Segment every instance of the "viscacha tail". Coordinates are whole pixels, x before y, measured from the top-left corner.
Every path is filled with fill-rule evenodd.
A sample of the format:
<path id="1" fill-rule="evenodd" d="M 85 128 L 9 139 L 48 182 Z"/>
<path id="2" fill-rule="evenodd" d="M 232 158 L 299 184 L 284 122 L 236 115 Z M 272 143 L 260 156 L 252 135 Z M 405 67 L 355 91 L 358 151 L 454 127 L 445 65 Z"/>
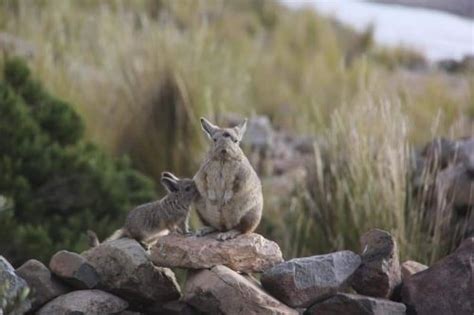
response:
<path id="1" fill-rule="evenodd" d="M 105 242 L 119 239 L 124 237 L 128 237 L 128 234 L 124 228 L 116 230 L 111 236 L 110 236 L 106 239 L 103 241 Z M 91 230 L 88 230 L 87 233 L 89 246 L 92 247 L 96 247 L 100 245 L 100 242 L 95 232 Z"/>
<path id="2" fill-rule="evenodd" d="M 90 247 L 96 247 L 100 245 L 100 243 L 96 233 L 95 232 L 91 230 L 87 230 L 88 243 Z"/>

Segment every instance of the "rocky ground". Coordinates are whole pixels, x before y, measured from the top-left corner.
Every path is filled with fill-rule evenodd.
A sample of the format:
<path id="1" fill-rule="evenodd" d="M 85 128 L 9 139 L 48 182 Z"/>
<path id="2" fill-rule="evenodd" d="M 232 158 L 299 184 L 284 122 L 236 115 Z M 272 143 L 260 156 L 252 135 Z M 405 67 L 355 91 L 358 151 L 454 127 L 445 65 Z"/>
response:
<path id="1" fill-rule="evenodd" d="M 36 260 L 30 260 L 16 270 L 4 259 L 0 257 L 0 279 L 7 280 L 8 286 L 3 297 L 4 314 L 22 314 L 27 311 L 37 314 L 268 314 L 458 314 L 472 314 L 474 310 L 473 256 L 474 250 L 474 237 L 467 238 L 455 252 L 429 267 L 413 261 L 399 262 L 396 242 L 389 233 L 375 228 L 361 237 L 361 252 L 342 251 L 284 261 L 277 244 L 256 234 L 242 235 L 231 241 L 219 241 L 212 235 L 200 238 L 175 235 L 165 236 L 147 252 L 135 240 L 123 239 L 107 242 L 80 254 L 61 250 L 52 257 L 48 267 Z M 179 286 L 172 270 L 166 267 L 187 269 L 187 277 L 183 289 Z M 22 303 L 16 303 L 27 286 L 31 293 Z"/>

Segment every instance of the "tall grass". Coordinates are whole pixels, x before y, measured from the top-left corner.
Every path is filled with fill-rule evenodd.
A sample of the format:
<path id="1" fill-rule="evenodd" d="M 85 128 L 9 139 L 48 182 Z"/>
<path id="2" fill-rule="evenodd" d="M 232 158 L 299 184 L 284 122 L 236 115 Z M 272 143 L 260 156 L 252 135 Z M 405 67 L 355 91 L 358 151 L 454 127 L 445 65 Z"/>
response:
<path id="1" fill-rule="evenodd" d="M 157 180 L 162 169 L 170 169 L 181 175 L 192 175 L 201 160 L 206 144 L 199 128 L 197 117 L 205 115 L 218 122 L 226 112 L 267 114 L 276 126 L 292 131 L 318 136 L 325 143 L 315 142 L 315 157 L 310 169 L 309 185 L 296 190 L 291 198 L 275 200 L 274 196 L 266 195 L 266 213 L 261 231 L 279 241 L 287 256 L 304 255 L 345 247 L 356 249 L 359 235 L 372 227 L 386 228 L 396 235 L 404 256 L 427 262 L 433 260 L 428 236 L 421 234 L 418 208 L 410 201 L 408 177 L 410 148 L 429 140 L 433 135 L 456 136 L 473 134 L 473 80 L 467 75 L 448 76 L 438 72 L 412 73 L 399 68 L 413 59 L 418 63 L 421 57 L 405 48 L 396 50 L 381 49 L 373 44 L 371 29 L 359 34 L 319 16 L 308 9 L 292 11 L 274 1 L 172 0 L 60 1 L 0 0 L 0 29 L 32 42 L 36 48 L 36 55 L 29 61 L 36 74 L 53 93 L 72 102 L 86 120 L 88 136 L 114 154 L 129 154 L 137 167 Z"/>

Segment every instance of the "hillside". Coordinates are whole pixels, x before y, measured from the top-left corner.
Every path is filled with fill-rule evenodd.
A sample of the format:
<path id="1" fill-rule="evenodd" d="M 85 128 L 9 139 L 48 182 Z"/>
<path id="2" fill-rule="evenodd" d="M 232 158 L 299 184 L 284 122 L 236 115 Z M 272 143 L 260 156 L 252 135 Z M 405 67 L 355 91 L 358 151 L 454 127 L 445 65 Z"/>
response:
<path id="1" fill-rule="evenodd" d="M 450 1 L 442 0 L 368 0 L 370 1 L 380 3 L 393 4 L 425 8 L 443 11 L 472 19 L 474 19 L 474 2 L 470 0 L 448 0 Z"/>

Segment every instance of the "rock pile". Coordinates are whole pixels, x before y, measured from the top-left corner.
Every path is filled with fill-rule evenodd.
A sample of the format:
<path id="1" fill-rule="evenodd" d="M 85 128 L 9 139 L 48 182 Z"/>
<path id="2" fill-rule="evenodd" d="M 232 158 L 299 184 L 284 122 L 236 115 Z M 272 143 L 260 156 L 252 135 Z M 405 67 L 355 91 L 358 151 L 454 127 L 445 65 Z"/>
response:
<path id="1" fill-rule="evenodd" d="M 256 234 L 242 235 L 230 241 L 217 241 L 213 234 L 201 238 L 170 235 L 161 238 L 148 254 L 135 240 L 123 239 L 106 242 L 81 254 L 61 251 L 53 256 L 48 268 L 39 261 L 30 260 L 15 271 L 5 259 L 0 258 L 0 280 L 7 280 L 8 286 L 0 296 L 2 305 L 9 314 L 23 314 L 27 309 L 38 314 L 251 314 L 406 314 L 473 314 L 474 238 L 467 238 L 456 251 L 429 268 L 413 261 L 399 263 L 396 242 L 386 231 L 374 229 L 361 236 L 361 255 L 348 251 L 343 251 L 283 261 L 278 245 Z M 182 292 L 172 270 L 168 266 L 189 269 Z M 31 292 L 25 303 L 18 306 L 14 304 L 28 285 Z M 261 282 L 249 273 L 261 273 Z"/>

